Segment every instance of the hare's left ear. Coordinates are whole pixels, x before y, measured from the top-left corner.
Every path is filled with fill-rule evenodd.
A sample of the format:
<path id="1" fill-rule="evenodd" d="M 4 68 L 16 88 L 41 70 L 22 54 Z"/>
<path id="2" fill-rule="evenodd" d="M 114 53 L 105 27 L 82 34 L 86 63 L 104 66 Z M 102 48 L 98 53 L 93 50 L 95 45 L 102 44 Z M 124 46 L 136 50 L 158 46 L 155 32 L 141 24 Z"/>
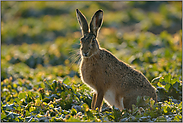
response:
<path id="1" fill-rule="evenodd" d="M 93 33 L 97 38 L 97 35 L 98 31 L 102 24 L 103 18 L 103 11 L 102 10 L 98 10 L 93 16 L 91 21 L 90 24 L 90 32 Z"/>

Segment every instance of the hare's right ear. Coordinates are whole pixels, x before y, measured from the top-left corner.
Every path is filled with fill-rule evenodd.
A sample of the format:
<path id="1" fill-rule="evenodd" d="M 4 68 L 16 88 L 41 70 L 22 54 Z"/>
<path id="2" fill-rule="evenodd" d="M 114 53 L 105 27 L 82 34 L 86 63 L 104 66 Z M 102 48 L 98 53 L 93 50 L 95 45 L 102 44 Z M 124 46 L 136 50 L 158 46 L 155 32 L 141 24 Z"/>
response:
<path id="1" fill-rule="evenodd" d="M 86 19 L 84 15 L 77 9 L 76 8 L 76 13 L 78 21 L 80 25 L 80 27 L 82 31 L 82 35 L 84 35 L 89 32 L 88 24 Z"/>

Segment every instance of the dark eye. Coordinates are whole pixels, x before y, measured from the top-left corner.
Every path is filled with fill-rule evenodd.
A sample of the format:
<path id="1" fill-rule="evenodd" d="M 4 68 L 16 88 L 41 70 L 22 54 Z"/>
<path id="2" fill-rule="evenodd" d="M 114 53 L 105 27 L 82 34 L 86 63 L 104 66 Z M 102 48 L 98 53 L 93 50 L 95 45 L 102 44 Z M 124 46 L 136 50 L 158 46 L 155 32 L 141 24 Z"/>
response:
<path id="1" fill-rule="evenodd" d="M 95 38 L 93 38 L 92 41 L 92 43 L 95 43 Z"/>

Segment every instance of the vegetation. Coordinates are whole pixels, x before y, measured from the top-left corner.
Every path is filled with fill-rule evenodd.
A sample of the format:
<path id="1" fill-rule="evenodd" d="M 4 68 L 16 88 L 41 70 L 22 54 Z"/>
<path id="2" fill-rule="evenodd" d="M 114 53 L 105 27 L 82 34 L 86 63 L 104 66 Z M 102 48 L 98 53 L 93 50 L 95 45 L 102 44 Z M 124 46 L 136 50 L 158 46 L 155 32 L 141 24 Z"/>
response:
<path id="1" fill-rule="evenodd" d="M 109 121 L 116 122 L 137 121 L 178 122 L 182 122 L 182 28 L 182 2 L 60 2 L 21 2 L 3 1 L 1 4 L 1 26 L 1 97 L 1 122 L 80 122 L 101 122 Z M 80 58 L 79 51 L 81 34 L 75 13 L 76 8 L 80 9 L 86 16 L 89 21 L 95 11 L 99 9 L 104 9 L 104 22 L 99 33 L 98 39 L 101 46 L 107 49 L 120 59 L 142 72 L 158 90 L 158 101 L 155 105 L 154 100 L 147 97 L 137 98 L 137 106 L 133 105 L 133 110 L 126 110 L 120 111 L 114 107 L 111 109 L 104 103 L 102 112 L 90 109 L 92 94 L 92 90 L 82 83 L 78 71 Z M 140 104 L 146 104 L 142 108 Z"/>

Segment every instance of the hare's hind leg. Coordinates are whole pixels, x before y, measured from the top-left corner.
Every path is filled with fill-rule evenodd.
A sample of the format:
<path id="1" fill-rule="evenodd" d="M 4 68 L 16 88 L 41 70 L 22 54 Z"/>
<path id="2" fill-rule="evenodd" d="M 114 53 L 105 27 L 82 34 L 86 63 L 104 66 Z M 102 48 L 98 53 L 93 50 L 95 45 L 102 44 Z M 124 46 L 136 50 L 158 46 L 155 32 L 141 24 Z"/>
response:
<path id="1" fill-rule="evenodd" d="M 124 108 L 131 109 L 132 109 L 132 104 L 136 105 L 137 101 L 137 96 L 139 95 L 132 93 L 134 94 L 129 94 L 125 96 L 124 97 L 123 101 L 124 105 Z"/>
<path id="2" fill-rule="evenodd" d="M 91 106 L 91 109 L 94 110 L 95 108 L 97 96 L 95 92 L 93 95 Z"/>

